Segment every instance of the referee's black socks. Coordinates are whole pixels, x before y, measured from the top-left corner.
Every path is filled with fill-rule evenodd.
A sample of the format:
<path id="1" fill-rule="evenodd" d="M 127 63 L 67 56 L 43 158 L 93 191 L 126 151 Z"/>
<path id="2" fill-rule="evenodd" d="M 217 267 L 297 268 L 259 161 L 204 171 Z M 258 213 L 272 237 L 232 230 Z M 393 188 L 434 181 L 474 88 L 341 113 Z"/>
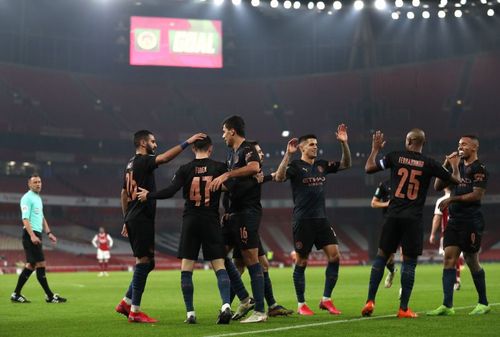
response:
<path id="1" fill-rule="evenodd" d="M 38 267 L 40 268 L 36 268 L 36 272 L 37 278 L 40 284 L 44 290 L 49 299 L 51 299 L 53 296 L 54 295 L 49 286 L 47 281 L 46 274 L 46 268 L 44 267 Z"/>
<path id="2" fill-rule="evenodd" d="M 33 270 L 26 268 L 24 268 L 20 274 L 18 280 L 16 287 L 14 291 L 17 295 L 20 295 L 20 293 L 23 287 L 33 272 Z"/>

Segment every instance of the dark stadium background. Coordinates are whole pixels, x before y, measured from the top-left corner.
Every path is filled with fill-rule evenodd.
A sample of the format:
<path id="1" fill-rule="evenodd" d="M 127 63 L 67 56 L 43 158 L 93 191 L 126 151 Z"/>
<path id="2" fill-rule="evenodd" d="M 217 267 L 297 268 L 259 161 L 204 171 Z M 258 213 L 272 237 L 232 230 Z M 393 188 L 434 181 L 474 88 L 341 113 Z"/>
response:
<path id="1" fill-rule="evenodd" d="M 369 202 L 378 183 L 388 177 L 383 173 L 368 177 L 363 170 L 373 130 L 383 130 L 388 140 L 386 151 L 401 148 L 407 131 L 415 126 L 426 130 L 427 140 L 425 152 L 440 161 L 456 148 L 460 134 L 477 134 L 481 142 L 479 156 L 491 173 L 483 208 L 486 223 L 481 260 L 500 260 L 500 216 L 496 210 L 500 203 L 499 165 L 500 113 L 500 2 L 469 1 L 459 8 L 453 0 L 441 9 L 435 1 L 423 1 L 415 8 L 407 0 L 401 9 L 389 0 L 387 10 L 378 11 L 366 0 L 364 10 L 354 11 L 351 1 L 344 1 L 342 10 L 332 10 L 332 1 L 327 1 L 325 10 L 307 9 L 308 1 L 303 1 L 300 10 L 285 9 L 281 0 L 277 8 L 271 8 L 268 0 L 253 8 L 248 0 L 237 6 L 228 1 L 217 7 L 212 1 L 186 0 L 15 0 L 0 0 L 0 254 L 4 271 L 13 271 L 16 262 L 25 260 L 20 241 L 21 226 L 18 200 L 27 189 L 26 177 L 35 171 L 42 175 L 46 217 L 60 241 L 57 247 L 45 246 L 50 270 L 89 270 L 96 267 L 91 239 L 99 226 L 105 226 L 116 240 L 112 261 L 113 269 L 125 269 L 131 262 L 129 244 L 118 236 L 123 222 L 118 202 L 124 165 L 133 153 L 132 133 L 145 127 L 157 134 L 160 152 L 181 142 L 194 132 L 205 131 L 216 141 L 214 158 L 224 160 L 226 149 L 221 137 L 221 120 L 235 113 L 246 118 L 248 138 L 259 140 L 266 155 L 264 172 L 276 170 L 288 138 L 281 137 L 286 129 L 292 138 L 311 131 L 319 137 L 322 158 L 339 160 L 341 151 L 334 134 L 338 123 L 347 123 L 354 167 L 329 178 L 327 192 L 329 216 L 339 236 L 345 264 L 366 264 L 373 255 L 382 218 L 379 211 L 370 209 Z M 141 67 L 128 65 L 129 23 L 131 15 L 223 20 L 224 69 Z M 288 184 L 268 184 L 263 187 L 264 216 L 260 231 L 266 246 L 274 252 L 274 263 L 288 263 L 291 246 L 291 191 Z M 176 267 L 175 253 L 183 204 L 179 193 L 173 201 L 161 203 L 157 216 L 157 247 L 160 267 Z M 157 171 L 157 186 L 166 186 L 176 168 L 192 158 L 187 150 L 174 161 Z M 440 194 L 431 191 L 425 211 L 426 242 L 430 228 L 434 201 Z M 436 247 L 426 244 L 423 261 L 439 260 Z M 421 12 L 428 9 L 432 18 L 423 20 Z M 439 9 L 448 13 L 444 19 L 436 18 Z M 398 21 L 390 18 L 393 11 L 401 12 Z M 461 18 L 454 17 L 456 9 L 464 11 Z M 409 11 L 415 12 L 415 20 L 406 18 Z"/>

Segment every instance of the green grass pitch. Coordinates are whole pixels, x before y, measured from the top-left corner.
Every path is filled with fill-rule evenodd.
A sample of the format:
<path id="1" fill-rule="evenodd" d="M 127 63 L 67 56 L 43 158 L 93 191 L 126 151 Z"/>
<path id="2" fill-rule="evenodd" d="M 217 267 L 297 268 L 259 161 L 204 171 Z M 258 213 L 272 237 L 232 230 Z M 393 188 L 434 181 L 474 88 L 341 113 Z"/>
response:
<path id="1" fill-rule="evenodd" d="M 391 289 L 379 288 L 374 316 L 368 319 L 360 317 L 360 312 L 365 301 L 370 269 L 366 267 L 341 267 L 339 280 L 333 294 L 335 304 L 343 313 L 339 316 L 333 316 L 316 308 L 323 289 L 324 268 L 307 268 L 306 273 L 306 300 L 317 315 L 310 317 L 300 317 L 295 314 L 290 317 L 270 318 L 266 323 L 252 324 L 241 324 L 235 321 L 226 326 L 215 325 L 220 303 L 215 277 L 212 271 L 196 270 L 194 274 L 195 302 L 198 324 L 189 326 L 184 323 L 185 310 L 180 289 L 180 271 L 155 271 L 150 275 L 142 303 L 142 309 L 153 317 L 159 319 L 159 323 L 152 325 L 128 323 L 124 317 L 114 312 L 114 307 L 122 297 L 133 274 L 124 272 L 111 273 L 110 277 L 97 278 L 97 273 L 48 273 L 49 282 L 53 290 L 68 298 L 68 304 L 46 304 L 42 290 L 33 274 L 22 293 L 33 302 L 29 304 L 11 304 L 9 297 L 18 277 L 14 275 L 0 275 L 0 337 L 33 336 L 45 337 L 60 336 L 119 337 L 142 336 L 162 336 L 166 337 L 231 335 L 252 336 L 413 336 L 500 336 L 500 264 L 485 264 L 489 302 L 493 305 L 490 313 L 484 316 L 472 317 L 467 315 L 478 300 L 469 270 L 465 268 L 462 273 L 462 290 L 455 292 L 455 307 L 458 313 L 452 317 L 426 317 L 423 313 L 417 320 L 397 319 L 395 315 L 398 305 L 399 275 Z M 442 302 L 441 278 L 441 265 L 419 265 L 417 269 L 415 286 L 409 307 L 420 313 L 436 308 Z M 296 310 L 291 268 L 271 269 L 270 273 L 277 302 Z M 248 274 L 243 277 L 249 290 Z"/>

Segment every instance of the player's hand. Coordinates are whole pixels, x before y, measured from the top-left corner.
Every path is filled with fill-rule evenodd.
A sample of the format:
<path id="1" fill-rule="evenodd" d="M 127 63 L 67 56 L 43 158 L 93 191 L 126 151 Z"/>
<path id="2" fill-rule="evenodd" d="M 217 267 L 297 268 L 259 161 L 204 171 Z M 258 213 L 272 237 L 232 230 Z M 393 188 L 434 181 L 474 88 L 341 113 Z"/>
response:
<path id="1" fill-rule="evenodd" d="M 435 242 L 435 237 L 434 233 L 431 233 L 430 237 L 429 238 L 429 242 L 430 244 L 434 244 Z"/>
<path id="2" fill-rule="evenodd" d="M 195 141 L 203 139 L 207 137 L 208 136 L 204 133 L 199 133 L 195 134 L 188 139 L 187 138 L 187 143 L 189 144 L 193 144 Z"/>
<path id="3" fill-rule="evenodd" d="M 53 233 L 49 233 L 51 234 L 48 234 L 48 237 L 54 244 L 57 243 L 57 238 Z"/>
<path id="4" fill-rule="evenodd" d="M 261 171 L 259 172 L 255 175 L 254 176 L 254 177 L 257 181 L 259 184 L 263 183 L 264 179 L 264 173 Z"/>
<path id="5" fill-rule="evenodd" d="M 337 129 L 336 134 L 336 139 L 344 143 L 348 141 L 347 128 L 348 127 L 344 124 L 340 124 Z"/>
<path id="6" fill-rule="evenodd" d="M 125 224 L 124 223 L 121 233 L 122 236 L 128 238 L 128 232 Z"/>
<path id="7" fill-rule="evenodd" d="M 227 172 L 212 180 L 209 186 L 209 190 L 213 192 L 219 190 L 224 182 L 228 180 L 228 174 Z"/>
<path id="8" fill-rule="evenodd" d="M 34 245 L 40 245 L 41 243 L 41 241 L 34 233 L 31 237 L 30 235 L 31 240 Z"/>
<path id="9" fill-rule="evenodd" d="M 377 151 L 381 149 L 385 146 L 386 141 L 384 139 L 384 135 L 381 131 L 377 130 L 373 135 L 372 144 L 372 150 L 377 150 Z"/>
<path id="10" fill-rule="evenodd" d="M 298 148 L 298 138 L 292 138 L 287 144 L 287 153 L 292 154 L 296 152 L 297 152 Z"/>
<path id="11" fill-rule="evenodd" d="M 458 152 L 454 151 L 456 152 L 451 153 L 451 154 L 446 156 L 446 162 L 453 166 L 459 165 L 458 164 L 460 160 L 460 156 L 459 158 Z"/>
<path id="12" fill-rule="evenodd" d="M 442 212 L 448 208 L 450 203 L 451 203 L 451 198 L 447 198 L 443 200 L 442 200 L 438 206 L 441 211 Z"/>
<path id="13" fill-rule="evenodd" d="M 138 186 L 138 191 L 136 195 L 138 200 L 141 202 L 145 202 L 147 199 L 147 198 L 149 191 L 143 188 L 139 187 Z"/>

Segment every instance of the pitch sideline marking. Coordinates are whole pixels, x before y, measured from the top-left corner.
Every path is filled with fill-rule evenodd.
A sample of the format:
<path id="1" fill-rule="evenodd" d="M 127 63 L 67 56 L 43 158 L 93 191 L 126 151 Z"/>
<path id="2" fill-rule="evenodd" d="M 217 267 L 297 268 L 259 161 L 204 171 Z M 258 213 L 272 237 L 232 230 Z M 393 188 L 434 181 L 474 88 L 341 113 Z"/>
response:
<path id="1" fill-rule="evenodd" d="M 234 336 L 256 334 L 261 333 L 283 331 L 297 329 L 312 327 L 334 324 L 371 320 L 386 318 L 395 317 L 395 313 L 390 315 L 387 315 L 371 317 L 364 317 L 324 322 L 305 324 L 283 327 L 268 329 L 257 330 L 241 332 L 214 335 L 204 336 L 207 337 L 219 337 Z M 455 307 L 454 310 L 460 310 L 473 308 L 477 305 L 472 305 L 474 306 Z M 500 305 L 500 303 L 490 303 L 489 306 L 496 306 Z M 419 314 L 423 314 L 427 311 L 418 312 Z"/>

